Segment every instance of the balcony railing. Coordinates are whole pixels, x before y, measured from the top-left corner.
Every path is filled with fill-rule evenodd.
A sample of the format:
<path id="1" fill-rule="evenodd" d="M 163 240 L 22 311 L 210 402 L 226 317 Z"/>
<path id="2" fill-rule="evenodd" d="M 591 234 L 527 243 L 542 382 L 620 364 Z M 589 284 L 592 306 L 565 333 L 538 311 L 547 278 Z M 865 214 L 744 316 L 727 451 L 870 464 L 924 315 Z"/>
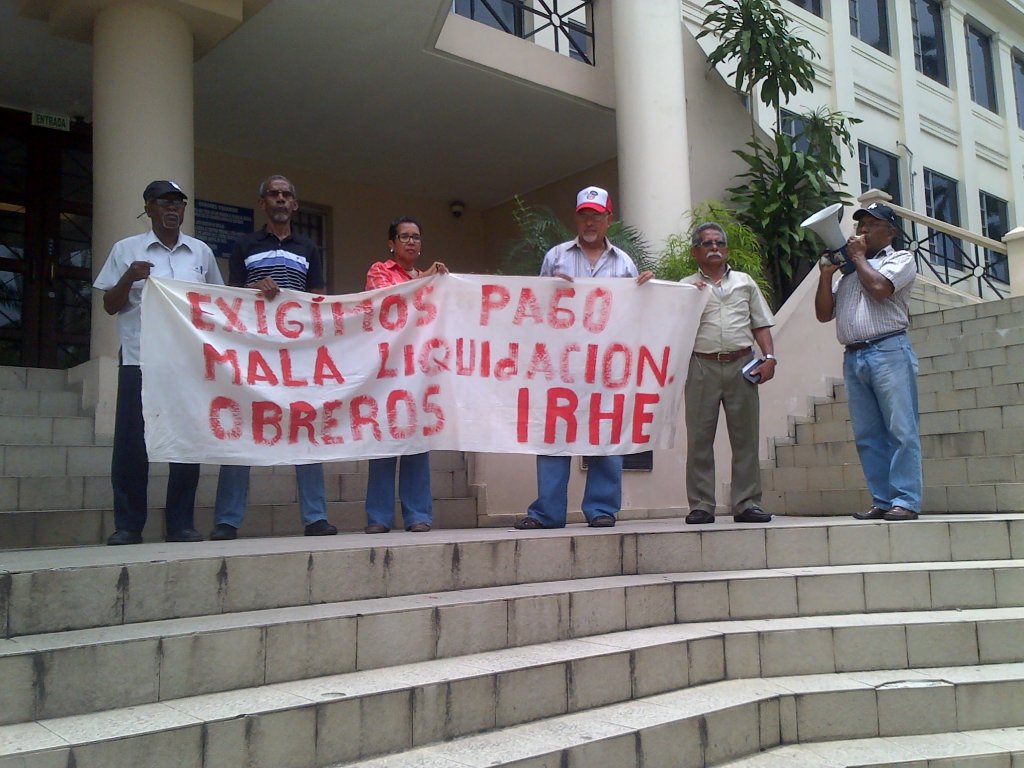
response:
<path id="1" fill-rule="evenodd" d="M 452 12 L 487 25 L 590 65 L 594 64 L 594 39 L 592 17 L 592 0 L 453 0 Z"/>
<path id="2" fill-rule="evenodd" d="M 887 193 L 872 188 L 857 199 L 864 207 L 876 201 L 888 205 L 901 220 L 902 247 L 914 254 L 918 273 L 931 276 L 950 287 L 984 298 L 1003 298 L 1010 294 L 1007 249 L 1003 243 L 929 217 L 893 203 Z"/>

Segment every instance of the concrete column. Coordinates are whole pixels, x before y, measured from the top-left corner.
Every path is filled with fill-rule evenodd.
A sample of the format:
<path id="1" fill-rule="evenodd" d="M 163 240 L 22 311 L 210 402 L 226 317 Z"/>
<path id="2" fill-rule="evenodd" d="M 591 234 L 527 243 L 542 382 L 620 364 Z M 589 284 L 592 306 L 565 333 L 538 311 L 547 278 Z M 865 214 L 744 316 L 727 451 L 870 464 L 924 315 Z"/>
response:
<path id="1" fill-rule="evenodd" d="M 142 191 L 154 179 L 173 179 L 194 199 L 193 66 L 193 33 L 185 20 L 166 5 L 140 1 L 107 5 L 97 13 L 93 26 L 94 173 L 93 266 L 95 276 L 105 261 L 113 243 L 122 238 L 145 231 L 150 225 L 148 218 L 136 219 L 143 208 Z M 91 357 L 116 356 L 119 345 L 114 320 L 103 310 L 100 296 L 96 295 L 93 303 Z M 192 205 L 188 206 L 184 230 L 193 231 Z"/>
<path id="2" fill-rule="evenodd" d="M 691 207 L 689 156 L 685 107 L 682 22 L 678 0 L 613 0 L 611 4 L 614 65 L 620 199 L 615 212 L 645 234 L 655 252 L 660 251 L 667 236 L 679 230 L 682 225 L 681 215 Z"/>
<path id="3" fill-rule="evenodd" d="M 1018 227 L 1004 236 L 1003 241 L 1007 247 L 1010 283 L 1010 296 L 1024 296 L 1024 227 Z"/>

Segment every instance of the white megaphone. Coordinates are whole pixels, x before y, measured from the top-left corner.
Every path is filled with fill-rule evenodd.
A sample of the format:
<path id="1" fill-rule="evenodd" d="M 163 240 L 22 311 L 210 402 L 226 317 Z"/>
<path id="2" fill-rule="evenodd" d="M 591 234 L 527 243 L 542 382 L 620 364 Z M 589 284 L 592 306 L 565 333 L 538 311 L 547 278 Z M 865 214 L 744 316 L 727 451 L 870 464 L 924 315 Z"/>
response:
<path id="1" fill-rule="evenodd" d="M 846 259 L 846 239 L 841 230 L 839 224 L 843 203 L 835 203 L 815 213 L 803 221 L 800 226 L 811 230 L 822 240 L 829 252 L 825 257 L 833 264 L 839 265 L 842 273 L 847 274 L 852 273 L 855 269 L 854 265 Z"/>

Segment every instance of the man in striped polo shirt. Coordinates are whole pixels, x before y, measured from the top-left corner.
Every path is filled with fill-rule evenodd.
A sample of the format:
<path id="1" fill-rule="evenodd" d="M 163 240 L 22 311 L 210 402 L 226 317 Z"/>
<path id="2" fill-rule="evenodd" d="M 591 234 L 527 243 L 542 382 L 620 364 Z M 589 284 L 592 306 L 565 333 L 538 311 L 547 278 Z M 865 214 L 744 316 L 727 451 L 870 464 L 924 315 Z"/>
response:
<path id="1" fill-rule="evenodd" d="M 274 301 L 282 288 L 319 293 L 324 292 L 325 284 L 319 248 L 311 240 L 292 230 L 291 221 L 299 207 L 295 187 L 286 177 L 274 174 L 261 183 L 259 191 L 259 205 L 267 219 L 266 227 L 237 240 L 230 258 L 229 286 L 257 289 L 267 301 Z M 210 540 L 231 540 L 236 538 L 238 529 L 243 521 L 247 503 L 250 466 L 222 465 L 219 474 L 215 513 L 215 526 L 210 536 Z M 301 515 L 306 536 L 335 535 L 338 529 L 327 521 L 323 466 L 318 464 L 295 464 Z"/>
<path id="2" fill-rule="evenodd" d="M 917 359 L 906 333 L 909 323 L 909 298 L 916 275 L 915 259 L 909 251 L 893 249 L 892 243 L 898 232 L 896 216 L 892 208 L 879 202 L 853 213 L 857 226 L 856 235 L 847 240 L 846 258 L 855 268 L 852 273 L 842 275 L 833 288 L 833 277 L 839 267 L 823 257 L 819 264 L 819 283 L 815 298 L 815 314 L 820 323 L 836 319 L 837 340 L 844 345 L 844 380 L 855 441 L 873 505 L 868 510 L 854 514 L 855 519 L 900 521 L 917 519 L 921 506 L 923 487 L 921 445 L 918 426 Z"/>

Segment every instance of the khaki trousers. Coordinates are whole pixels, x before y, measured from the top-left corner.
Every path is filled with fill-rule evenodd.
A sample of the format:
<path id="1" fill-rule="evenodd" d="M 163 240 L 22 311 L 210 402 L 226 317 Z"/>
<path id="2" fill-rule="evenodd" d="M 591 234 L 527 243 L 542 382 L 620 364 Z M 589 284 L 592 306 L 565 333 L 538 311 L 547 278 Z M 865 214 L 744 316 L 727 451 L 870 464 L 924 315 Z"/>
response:
<path id="1" fill-rule="evenodd" d="M 686 479 L 689 510 L 701 509 L 713 513 L 716 507 L 714 441 L 718 423 L 720 408 L 724 407 L 732 456 L 731 507 L 734 515 L 760 503 L 762 494 L 758 452 L 759 432 L 759 396 L 756 385 L 743 378 L 740 371 L 750 358 L 743 358 L 729 362 L 720 362 L 691 357 L 685 391 L 685 418 L 687 430 Z"/>

